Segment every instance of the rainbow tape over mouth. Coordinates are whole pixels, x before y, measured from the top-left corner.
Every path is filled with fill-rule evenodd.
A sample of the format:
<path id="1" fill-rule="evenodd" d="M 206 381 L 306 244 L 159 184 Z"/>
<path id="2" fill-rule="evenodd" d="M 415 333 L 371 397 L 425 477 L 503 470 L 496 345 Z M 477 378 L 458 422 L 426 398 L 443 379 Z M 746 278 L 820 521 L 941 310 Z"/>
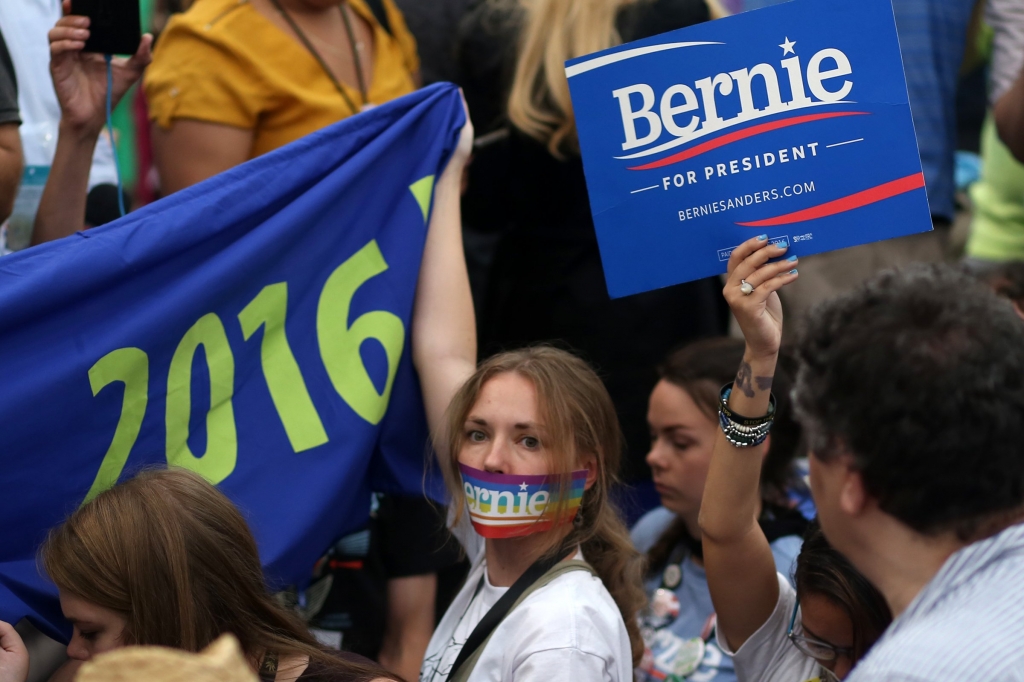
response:
<path id="1" fill-rule="evenodd" d="M 547 530 L 556 525 L 565 525 L 573 521 L 581 504 L 588 472 L 584 469 L 572 472 L 569 488 L 569 499 L 556 520 L 544 511 L 556 500 L 560 490 L 559 477 L 547 475 L 514 475 L 489 473 L 459 463 L 464 490 L 472 524 L 477 533 L 483 537 L 492 539 L 519 537 Z"/>

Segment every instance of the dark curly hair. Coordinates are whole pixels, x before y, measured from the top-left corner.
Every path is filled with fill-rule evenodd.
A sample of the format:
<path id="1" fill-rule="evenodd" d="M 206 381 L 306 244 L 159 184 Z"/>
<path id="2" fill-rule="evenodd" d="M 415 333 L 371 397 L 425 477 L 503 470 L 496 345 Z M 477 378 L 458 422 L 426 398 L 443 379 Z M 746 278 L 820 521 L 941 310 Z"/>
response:
<path id="1" fill-rule="evenodd" d="M 794 394 L 796 411 L 813 455 L 826 462 L 841 453 L 850 453 L 868 492 L 885 512 L 927 536 L 952 531 L 966 542 L 994 522 L 1018 512 L 1024 504 L 1024 328 L 1009 302 L 960 271 L 942 265 L 922 265 L 880 273 L 849 293 L 814 309 L 796 347 L 799 366 Z"/>

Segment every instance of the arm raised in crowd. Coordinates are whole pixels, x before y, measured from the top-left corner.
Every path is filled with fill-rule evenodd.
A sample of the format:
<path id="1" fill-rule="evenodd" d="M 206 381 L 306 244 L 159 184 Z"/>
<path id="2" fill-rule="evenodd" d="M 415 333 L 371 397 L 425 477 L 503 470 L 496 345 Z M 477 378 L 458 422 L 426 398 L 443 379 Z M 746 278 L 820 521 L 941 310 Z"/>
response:
<path id="1" fill-rule="evenodd" d="M 718 629 L 734 652 L 771 616 L 778 599 L 776 568 L 769 542 L 758 524 L 761 503 L 760 484 L 761 465 L 768 444 L 743 448 L 732 445 L 720 429 L 717 434 L 699 516 L 708 584 L 717 615 Z M 737 414 L 754 418 L 768 414 L 772 383 L 782 336 L 782 310 L 777 290 L 797 278 L 794 261 L 767 262 L 785 253 L 785 248 L 773 246 L 763 236 L 750 239 L 735 250 L 729 262 L 729 275 L 723 292 L 746 338 L 746 349 L 729 400 L 729 408 Z M 745 295 L 741 288 L 744 280 L 755 288 Z"/>
<path id="2" fill-rule="evenodd" d="M 1024 69 L 1022 69 L 1012 86 L 997 101 L 994 108 L 994 116 L 999 136 L 1018 160 L 1024 163 Z"/>
<path id="3" fill-rule="evenodd" d="M 50 68 L 54 86 L 61 109 L 61 115 L 56 151 L 34 224 L 32 243 L 36 244 L 64 237 L 83 228 L 89 176 L 95 146 L 106 121 L 105 105 L 107 90 L 106 62 L 101 54 L 82 52 L 89 35 L 89 17 L 70 15 L 70 0 L 63 0 L 64 15 L 49 33 L 51 59 Z M 111 103 L 115 105 L 139 78 L 151 59 L 152 35 L 143 36 L 135 55 L 129 58 L 113 58 L 112 63 L 113 86 Z"/>
<path id="4" fill-rule="evenodd" d="M 417 288 L 412 325 L 412 353 L 421 384 L 428 422 L 432 433 L 438 433 L 446 409 L 454 393 L 475 370 L 477 349 L 474 311 L 463 247 L 460 206 L 462 174 L 472 148 L 473 130 L 468 113 L 457 147 L 435 187 L 433 206 Z"/>
<path id="5" fill-rule="evenodd" d="M 0 222 L 5 221 L 12 213 L 22 174 L 24 161 L 19 131 L 19 120 L 17 84 L 12 61 L 8 52 L 3 34 L 0 32 Z"/>
<path id="6" fill-rule="evenodd" d="M 23 159 L 18 124 L 14 123 L 0 123 L 0 222 L 4 221 L 11 215 L 20 182 L 23 169 Z"/>
<path id="7" fill-rule="evenodd" d="M 993 29 L 992 52 L 989 68 L 991 102 L 998 135 L 1018 160 L 1024 162 L 1024 5 L 1018 0 L 987 0 L 985 21 Z"/>

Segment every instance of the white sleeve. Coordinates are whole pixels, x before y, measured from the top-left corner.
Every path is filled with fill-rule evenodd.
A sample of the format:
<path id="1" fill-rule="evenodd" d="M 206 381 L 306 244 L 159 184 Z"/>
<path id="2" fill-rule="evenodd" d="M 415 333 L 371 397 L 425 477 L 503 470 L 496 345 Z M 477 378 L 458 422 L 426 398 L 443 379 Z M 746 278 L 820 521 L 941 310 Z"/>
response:
<path id="1" fill-rule="evenodd" d="M 1024 4 L 1018 0 L 989 0 L 986 10 L 986 22 L 994 29 L 993 50 L 990 67 L 990 96 L 992 105 L 1010 88 L 1024 65 Z"/>
<path id="2" fill-rule="evenodd" d="M 817 673 L 817 664 L 794 647 L 787 638 L 790 620 L 796 604 L 796 592 L 782 573 L 776 573 L 779 584 L 779 597 L 774 610 L 765 622 L 735 653 L 719 632 L 718 639 L 719 646 L 725 653 L 732 656 L 737 678 L 746 682 L 774 682 L 778 680 L 787 680 L 791 682 L 808 679 Z"/>
<path id="3" fill-rule="evenodd" d="M 535 652 L 526 657 L 523 661 L 512 673 L 512 681 L 517 682 L 550 682 L 554 680 L 565 680 L 571 682 L 633 682 L 629 680 L 620 680 L 609 671 L 605 659 L 597 655 L 584 652 L 576 648 L 558 648 Z"/>

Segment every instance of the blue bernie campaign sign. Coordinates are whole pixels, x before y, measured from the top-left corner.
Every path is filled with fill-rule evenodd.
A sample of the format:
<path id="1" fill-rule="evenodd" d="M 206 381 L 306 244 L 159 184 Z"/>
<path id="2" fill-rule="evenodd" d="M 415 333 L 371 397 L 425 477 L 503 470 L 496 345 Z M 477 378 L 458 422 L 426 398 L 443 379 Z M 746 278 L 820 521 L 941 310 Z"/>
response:
<path id="1" fill-rule="evenodd" d="M 790 253 L 802 256 L 932 229 L 892 8 L 889 0 L 793 0 L 787 3 L 689 27 L 566 62 L 590 200 L 609 293 L 618 297 L 725 272 L 733 247 L 753 236 L 766 232 L 774 241 L 791 243 Z"/>
<path id="2" fill-rule="evenodd" d="M 305 585 L 316 560 L 338 536 L 358 528 L 368 518 L 371 491 L 422 494 L 428 438 L 419 385 L 410 357 L 410 320 L 435 183 L 455 148 L 465 117 L 458 89 L 439 84 L 351 118 L 146 207 L 110 224 L 0 259 L 0 588 L 0 618 L 13 623 L 26 616 L 52 636 L 68 636 L 53 586 L 37 571 L 36 552 L 47 531 L 83 503 L 141 468 L 172 465 L 194 470 L 213 482 L 240 507 L 255 533 L 267 575 L 276 585 Z"/>

